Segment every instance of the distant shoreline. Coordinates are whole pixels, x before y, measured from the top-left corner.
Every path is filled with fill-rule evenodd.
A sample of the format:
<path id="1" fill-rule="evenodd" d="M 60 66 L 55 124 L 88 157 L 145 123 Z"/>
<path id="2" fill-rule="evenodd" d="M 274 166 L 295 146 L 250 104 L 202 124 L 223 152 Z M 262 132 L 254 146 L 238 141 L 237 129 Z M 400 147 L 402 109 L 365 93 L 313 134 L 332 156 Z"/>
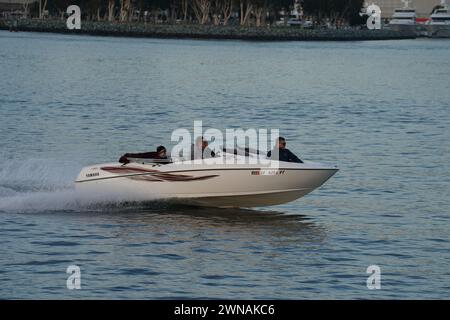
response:
<path id="1" fill-rule="evenodd" d="M 386 40 L 413 39 L 417 37 L 413 34 L 389 30 L 345 29 L 304 29 L 297 27 L 282 26 L 260 27 L 223 26 L 203 25 L 182 25 L 131 23 L 89 22 L 82 22 L 82 30 L 68 30 L 65 21 L 57 20 L 22 20 L 12 21 L 0 20 L 0 29 L 5 30 L 36 32 L 44 32 L 70 34 L 105 36 L 181 39 L 239 40 L 260 41 L 351 41 Z"/>

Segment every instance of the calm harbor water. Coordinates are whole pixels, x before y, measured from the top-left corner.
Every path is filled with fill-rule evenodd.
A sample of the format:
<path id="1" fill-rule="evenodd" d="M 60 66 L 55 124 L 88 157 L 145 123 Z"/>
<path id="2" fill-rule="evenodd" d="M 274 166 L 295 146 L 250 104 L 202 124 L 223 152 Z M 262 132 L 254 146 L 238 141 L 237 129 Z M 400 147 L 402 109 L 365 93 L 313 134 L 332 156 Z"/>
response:
<path id="1" fill-rule="evenodd" d="M 170 298 L 238 298 L 327 299 L 450 298 L 450 98 L 450 40 L 415 40 L 376 42 L 283 42 L 201 41 L 110 38 L 30 33 L 0 32 L 0 245 L 0 298 L 36 298 L 40 299 L 107 298 L 165 299 Z M 337 164 L 342 170 L 320 189 L 294 203 L 254 210 L 194 208 L 155 202 L 128 206 L 113 203 L 100 205 L 80 199 L 74 191 L 73 180 L 84 165 L 111 161 L 126 151 L 146 151 L 160 144 L 170 145 L 170 133 L 178 127 L 192 128 L 194 120 L 202 120 L 205 127 L 228 128 L 278 128 L 288 140 L 288 147 L 306 159 Z M 66 267 L 77 264 L 81 269 L 81 290 L 66 289 Z M 381 269 L 381 290 L 367 290 L 367 266 L 378 265 Z"/>

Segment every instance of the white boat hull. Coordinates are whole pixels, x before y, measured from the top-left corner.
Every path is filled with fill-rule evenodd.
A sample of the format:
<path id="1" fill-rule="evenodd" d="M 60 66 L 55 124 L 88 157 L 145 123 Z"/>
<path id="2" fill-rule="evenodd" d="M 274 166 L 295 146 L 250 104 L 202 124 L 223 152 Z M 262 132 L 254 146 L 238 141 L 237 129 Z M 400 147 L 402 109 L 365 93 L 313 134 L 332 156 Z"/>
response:
<path id="1" fill-rule="evenodd" d="M 450 24 L 430 24 L 428 27 L 429 36 L 433 38 L 450 38 Z"/>
<path id="2" fill-rule="evenodd" d="M 186 165 L 169 164 L 165 165 L 152 165 L 131 163 L 125 166 L 117 163 L 100 165 L 83 168 L 76 182 L 77 189 L 83 192 L 109 194 L 119 198 L 143 201 L 163 199 L 194 205 L 221 207 L 250 207 L 274 205 L 290 202 L 307 194 L 320 186 L 338 171 L 338 168 L 324 166 L 319 164 L 297 164 L 280 162 L 280 168 L 255 166 L 250 164 L 242 165 L 220 165 L 216 166 L 190 164 Z"/>
<path id="3" fill-rule="evenodd" d="M 417 32 L 417 29 L 416 24 L 390 24 L 389 27 L 391 30 L 403 33 L 414 34 L 418 33 Z"/>

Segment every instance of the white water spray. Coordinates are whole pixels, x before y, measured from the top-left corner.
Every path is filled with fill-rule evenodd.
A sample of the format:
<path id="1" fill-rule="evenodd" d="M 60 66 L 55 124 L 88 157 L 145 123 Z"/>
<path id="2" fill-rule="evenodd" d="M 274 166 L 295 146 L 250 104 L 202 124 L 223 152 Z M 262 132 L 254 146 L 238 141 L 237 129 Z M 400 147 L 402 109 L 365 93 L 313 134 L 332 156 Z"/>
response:
<path id="1" fill-rule="evenodd" d="M 121 193 L 120 194 L 102 193 L 100 190 L 94 194 L 76 190 L 74 181 L 80 169 L 80 164 L 72 162 L 62 162 L 54 160 L 36 159 L 21 160 L 23 161 L 10 160 L 4 164 L 0 171 L 0 211 L 5 212 L 38 212 L 61 211 L 73 211 L 96 210 L 103 207 L 119 206 L 126 202 L 138 202 L 144 200 L 135 197 L 131 194 Z"/>

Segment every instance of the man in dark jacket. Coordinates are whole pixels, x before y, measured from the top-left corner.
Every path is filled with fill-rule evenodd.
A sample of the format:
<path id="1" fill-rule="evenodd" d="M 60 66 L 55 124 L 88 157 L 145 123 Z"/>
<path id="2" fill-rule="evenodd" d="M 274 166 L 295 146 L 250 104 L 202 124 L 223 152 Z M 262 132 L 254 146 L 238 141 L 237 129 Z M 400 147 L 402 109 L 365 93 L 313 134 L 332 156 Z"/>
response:
<path id="1" fill-rule="evenodd" d="M 286 142 L 285 138 L 281 137 L 279 137 L 276 142 L 274 149 L 268 152 L 267 155 L 268 158 L 275 160 L 288 162 L 303 163 L 303 161 L 301 160 L 294 154 L 288 149 L 286 147 Z"/>

